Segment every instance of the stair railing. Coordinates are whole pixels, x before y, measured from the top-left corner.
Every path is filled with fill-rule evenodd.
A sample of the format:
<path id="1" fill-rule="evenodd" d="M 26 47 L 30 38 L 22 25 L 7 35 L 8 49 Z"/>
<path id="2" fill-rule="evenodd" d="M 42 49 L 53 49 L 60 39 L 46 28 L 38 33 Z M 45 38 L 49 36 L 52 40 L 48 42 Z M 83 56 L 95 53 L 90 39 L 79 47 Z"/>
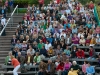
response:
<path id="1" fill-rule="evenodd" d="M 0 36 L 2 36 L 2 34 L 10 21 L 12 18 L 12 26 L 13 24 L 13 15 L 17 9 L 17 16 L 18 14 L 18 5 L 17 5 L 11 14 L 10 18 L 7 20 L 7 22 L 3 28 L 0 33 Z M 10 28 L 11 30 L 11 26 L 10 24 Z"/>

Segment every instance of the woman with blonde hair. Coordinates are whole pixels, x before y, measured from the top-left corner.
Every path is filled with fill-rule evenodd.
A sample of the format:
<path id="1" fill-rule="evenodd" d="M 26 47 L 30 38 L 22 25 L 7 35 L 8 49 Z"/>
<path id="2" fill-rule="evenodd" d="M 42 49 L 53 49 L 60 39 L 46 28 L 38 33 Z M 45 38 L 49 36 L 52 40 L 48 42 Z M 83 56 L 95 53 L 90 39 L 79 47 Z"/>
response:
<path id="1" fill-rule="evenodd" d="M 13 75 L 18 75 L 18 73 L 17 72 L 20 67 L 20 64 L 18 60 L 12 55 L 11 58 L 11 62 L 14 67 L 13 71 Z"/>

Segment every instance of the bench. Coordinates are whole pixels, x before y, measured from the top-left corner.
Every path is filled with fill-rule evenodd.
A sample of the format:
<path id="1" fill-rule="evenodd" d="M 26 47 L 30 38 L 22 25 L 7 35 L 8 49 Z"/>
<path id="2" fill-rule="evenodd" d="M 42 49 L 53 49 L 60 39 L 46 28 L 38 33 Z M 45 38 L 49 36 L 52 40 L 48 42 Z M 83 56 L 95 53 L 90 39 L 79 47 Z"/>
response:
<path id="1" fill-rule="evenodd" d="M 39 65 L 35 65 L 37 66 L 30 66 L 30 68 L 34 68 L 35 70 L 36 71 L 29 71 L 26 73 L 20 73 L 20 72 L 17 74 L 22 75 L 37 75 L 38 74 L 38 70 L 37 72 L 36 67 L 37 69 Z M 13 68 L 13 66 L 3 65 L 2 66 L 3 69 L 9 68 Z M 6 75 L 12 75 L 12 72 L 8 73 L 10 72 L 5 71 L 1 74 Z M 99 70 L 100 72 L 100 67 L 92 66 L 95 67 L 95 70 Z M 57 72 L 55 72 L 55 75 L 57 75 Z M 82 65 L 79 66 L 82 67 Z M 81 74 L 81 71 L 80 72 Z"/>

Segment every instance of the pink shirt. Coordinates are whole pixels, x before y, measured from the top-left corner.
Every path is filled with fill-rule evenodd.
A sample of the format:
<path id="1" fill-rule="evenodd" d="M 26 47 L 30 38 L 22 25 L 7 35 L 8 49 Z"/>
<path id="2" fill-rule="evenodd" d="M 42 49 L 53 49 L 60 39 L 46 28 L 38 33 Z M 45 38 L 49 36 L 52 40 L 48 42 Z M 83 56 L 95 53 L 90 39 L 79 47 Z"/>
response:
<path id="1" fill-rule="evenodd" d="M 71 62 L 67 63 L 65 63 L 64 66 L 64 70 L 69 70 L 71 66 Z"/>
<path id="2" fill-rule="evenodd" d="M 86 73 L 86 69 L 88 66 L 88 64 L 83 64 L 82 67 L 82 72 Z"/>

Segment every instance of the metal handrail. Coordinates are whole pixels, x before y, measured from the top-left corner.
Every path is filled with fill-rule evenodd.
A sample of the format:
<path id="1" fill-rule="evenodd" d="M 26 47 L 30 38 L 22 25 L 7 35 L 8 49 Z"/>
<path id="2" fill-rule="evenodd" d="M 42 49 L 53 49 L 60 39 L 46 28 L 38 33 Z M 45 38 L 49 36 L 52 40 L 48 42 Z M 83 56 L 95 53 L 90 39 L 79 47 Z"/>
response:
<path id="1" fill-rule="evenodd" d="M 11 15 L 11 17 L 12 17 L 18 7 L 18 5 L 17 5 Z M 17 13 L 18 15 L 18 11 L 17 9 Z"/>
<path id="2" fill-rule="evenodd" d="M 9 22 L 11 18 L 9 18 L 6 24 L 0 33 L 0 37 L 1 36 Z"/>
<path id="3" fill-rule="evenodd" d="M 18 15 L 18 9 L 17 9 L 18 8 L 18 5 L 15 8 L 11 14 L 10 18 L 8 20 L 3 29 L 1 30 L 1 32 L 0 32 L 0 37 L 4 31 L 9 22 L 11 19 L 12 18 L 12 20 L 14 19 L 12 17 L 13 17 L 13 15 L 15 12 L 16 10 L 17 9 L 17 15 Z M 13 22 L 13 21 L 12 22 Z M 13 24 L 13 23 L 12 24 Z"/>

